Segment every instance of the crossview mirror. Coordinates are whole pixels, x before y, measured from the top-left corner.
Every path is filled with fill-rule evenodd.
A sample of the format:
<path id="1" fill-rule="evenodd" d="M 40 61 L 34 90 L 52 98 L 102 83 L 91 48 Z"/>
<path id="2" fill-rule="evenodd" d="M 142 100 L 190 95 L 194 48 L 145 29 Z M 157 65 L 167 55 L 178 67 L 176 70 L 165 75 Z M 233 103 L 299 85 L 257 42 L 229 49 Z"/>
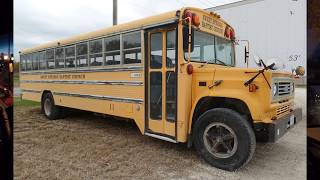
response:
<path id="1" fill-rule="evenodd" d="M 301 76 L 303 76 L 305 73 L 305 69 L 303 68 L 305 67 L 299 66 L 295 69 L 296 75 Z"/>
<path id="2" fill-rule="evenodd" d="M 258 55 L 254 54 L 253 53 L 254 60 L 257 65 L 257 66 L 261 67 L 262 66 L 261 59 Z"/>
<path id="3" fill-rule="evenodd" d="M 184 52 L 188 52 L 189 35 L 189 30 L 187 26 L 183 27 L 183 46 Z M 191 28 L 191 52 L 193 52 L 194 48 L 194 28 Z"/>
<path id="4" fill-rule="evenodd" d="M 266 61 L 266 65 L 268 66 L 272 64 L 273 64 L 273 66 L 269 68 L 272 70 L 280 70 L 285 69 L 286 66 L 285 65 L 281 59 L 275 58 L 271 58 Z"/>

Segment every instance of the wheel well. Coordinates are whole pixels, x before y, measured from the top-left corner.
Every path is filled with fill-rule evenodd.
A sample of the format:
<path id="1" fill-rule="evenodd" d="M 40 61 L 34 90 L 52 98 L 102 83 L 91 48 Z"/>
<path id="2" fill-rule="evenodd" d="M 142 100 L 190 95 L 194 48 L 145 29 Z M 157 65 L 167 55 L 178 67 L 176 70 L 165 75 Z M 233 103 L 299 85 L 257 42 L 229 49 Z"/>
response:
<path id="1" fill-rule="evenodd" d="M 44 98 L 46 94 L 50 93 L 51 95 L 51 91 L 47 90 L 44 90 L 41 97 L 41 103 L 40 101 L 41 107 L 41 112 L 44 113 L 43 110 L 44 112 L 43 107 L 43 98 Z"/>
<path id="2" fill-rule="evenodd" d="M 202 97 L 198 102 L 194 111 L 192 120 L 192 124 L 191 128 L 193 128 L 193 125 L 202 114 L 207 111 L 214 108 L 226 108 L 231 109 L 237 112 L 246 119 L 247 119 L 251 126 L 253 125 L 253 122 L 250 111 L 247 105 L 242 101 L 238 99 L 221 97 Z"/>
<path id="3" fill-rule="evenodd" d="M 50 93 L 52 92 L 48 90 L 44 90 L 42 94 L 41 101 L 42 102 L 45 95 L 45 94 Z"/>

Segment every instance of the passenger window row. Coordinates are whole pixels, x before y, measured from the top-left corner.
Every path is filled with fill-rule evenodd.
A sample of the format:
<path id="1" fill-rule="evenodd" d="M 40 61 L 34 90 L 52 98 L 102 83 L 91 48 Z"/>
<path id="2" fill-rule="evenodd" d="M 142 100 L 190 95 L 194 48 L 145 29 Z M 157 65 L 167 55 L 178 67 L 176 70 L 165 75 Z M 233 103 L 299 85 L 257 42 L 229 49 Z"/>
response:
<path id="1" fill-rule="evenodd" d="M 126 64 L 141 63 L 141 35 L 140 30 L 136 32 L 128 33 L 126 34 L 119 35 L 88 41 L 62 47 L 59 47 L 33 53 L 20 55 L 21 71 L 39 70 L 52 69 L 71 68 L 78 67 L 99 66 L 108 65 Z"/>

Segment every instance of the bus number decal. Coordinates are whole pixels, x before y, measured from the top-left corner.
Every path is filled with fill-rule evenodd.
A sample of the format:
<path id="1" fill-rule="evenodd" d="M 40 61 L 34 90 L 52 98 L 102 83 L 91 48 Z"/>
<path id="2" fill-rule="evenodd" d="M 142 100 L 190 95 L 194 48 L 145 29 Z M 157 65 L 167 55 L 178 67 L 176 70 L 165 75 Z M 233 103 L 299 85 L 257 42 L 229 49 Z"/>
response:
<path id="1" fill-rule="evenodd" d="M 141 78 L 142 76 L 142 74 L 140 73 L 132 73 L 130 74 L 131 78 Z"/>

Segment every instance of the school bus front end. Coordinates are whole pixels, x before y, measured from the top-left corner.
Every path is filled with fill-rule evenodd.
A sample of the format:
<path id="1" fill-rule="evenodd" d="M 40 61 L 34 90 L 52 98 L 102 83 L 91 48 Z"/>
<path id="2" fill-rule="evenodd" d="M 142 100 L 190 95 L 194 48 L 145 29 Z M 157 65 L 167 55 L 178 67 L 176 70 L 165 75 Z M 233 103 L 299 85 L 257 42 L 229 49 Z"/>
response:
<path id="1" fill-rule="evenodd" d="M 284 72 L 273 70 L 274 64 L 267 66 L 262 62 L 264 66 L 260 68 L 241 68 L 235 67 L 234 40 L 235 33 L 233 28 L 221 19 L 218 15 L 212 13 L 209 15 L 189 8 L 189 12 L 184 11 L 184 18 L 192 14 L 190 19 L 197 21 L 198 18 L 201 23 L 195 23 L 192 21 L 187 21 L 184 25 L 184 32 L 183 47 L 184 52 L 182 58 L 186 64 L 180 66 L 184 68 L 181 72 L 189 75 L 191 83 L 191 106 L 188 130 L 188 145 L 194 144 L 198 152 L 207 162 L 216 167 L 228 170 L 234 170 L 239 168 L 249 162 L 253 155 L 257 141 L 270 142 L 275 142 L 302 119 L 302 109 L 294 107 L 294 78 L 292 74 Z M 190 22 L 192 25 L 190 29 Z"/>
<path id="2" fill-rule="evenodd" d="M 211 109 L 216 106 L 230 108 L 240 112 L 242 116 L 249 120 L 255 132 L 256 138 L 259 140 L 267 142 L 274 142 L 278 139 L 299 120 L 301 120 L 301 108 L 294 108 L 294 78 L 289 74 L 269 72 L 264 73 L 266 79 L 262 76 L 255 79 L 255 81 L 250 85 L 255 87 L 255 89 L 249 89 L 253 87 L 244 86 L 244 83 L 258 73 L 256 69 L 244 69 L 218 66 L 214 65 L 206 67 L 202 67 L 198 64 L 194 66 L 193 75 L 193 101 L 194 106 L 192 111 L 194 111 L 192 119 L 189 121 L 192 123 L 202 114 L 196 111 L 207 111 L 204 109 Z M 211 79 L 205 78 L 203 77 L 211 77 Z M 190 131 L 192 130 L 192 125 Z"/>

